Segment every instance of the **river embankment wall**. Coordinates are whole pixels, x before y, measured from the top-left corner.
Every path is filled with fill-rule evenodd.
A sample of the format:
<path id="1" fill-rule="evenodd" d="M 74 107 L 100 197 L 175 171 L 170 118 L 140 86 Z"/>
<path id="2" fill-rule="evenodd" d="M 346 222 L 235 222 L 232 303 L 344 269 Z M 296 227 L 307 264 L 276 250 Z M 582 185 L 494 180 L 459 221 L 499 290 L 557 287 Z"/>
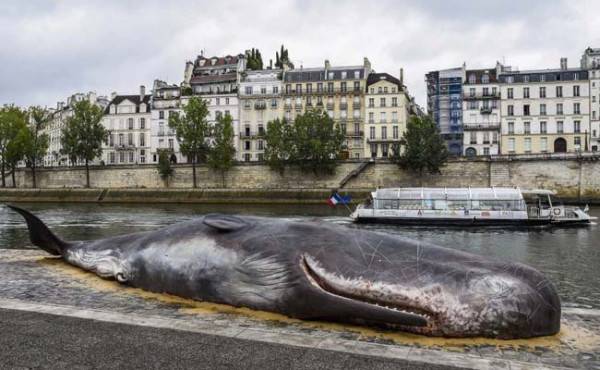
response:
<path id="1" fill-rule="evenodd" d="M 91 189 L 85 189 L 85 170 L 80 167 L 69 167 L 42 169 L 37 170 L 38 189 L 32 189 L 31 170 L 21 168 L 15 173 L 17 189 L 0 189 L 0 201 L 65 201 L 100 202 L 180 202 L 205 203 L 218 202 L 263 203 L 312 203 L 323 202 L 333 189 L 353 195 L 355 199 L 363 199 L 371 189 L 381 187 L 416 186 L 459 187 L 518 186 L 525 189 L 540 188 L 555 190 L 560 196 L 570 201 L 600 203 L 600 155 L 548 155 L 465 159 L 454 159 L 449 161 L 439 174 L 426 176 L 420 178 L 388 161 L 376 161 L 368 164 L 360 161 L 341 161 L 333 175 L 319 176 L 305 173 L 293 168 L 286 169 L 283 174 L 270 170 L 267 165 L 255 163 L 243 163 L 236 165 L 223 176 L 205 166 L 197 166 L 198 189 L 192 189 L 192 166 L 186 164 L 174 165 L 174 175 L 168 182 L 161 179 L 155 165 L 115 166 L 92 167 L 90 174 Z"/>

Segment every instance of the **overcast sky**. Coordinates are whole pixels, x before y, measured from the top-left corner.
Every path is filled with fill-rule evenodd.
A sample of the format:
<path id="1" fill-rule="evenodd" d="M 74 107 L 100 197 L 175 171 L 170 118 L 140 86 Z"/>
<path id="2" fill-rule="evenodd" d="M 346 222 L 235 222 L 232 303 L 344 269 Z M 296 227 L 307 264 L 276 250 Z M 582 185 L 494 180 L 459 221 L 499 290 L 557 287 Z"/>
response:
<path id="1" fill-rule="evenodd" d="M 441 0 L 419 1 L 328 1 L 324 0 L 254 1 L 151 1 L 67 1 L 1 0 L 0 8 L 0 103 L 54 105 L 72 93 L 94 91 L 101 95 L 108 95 L 113 91 L 124 94 L 137 92 L 141 83 L 150 88 L 155 77 L 177 84 L 182 81 L 185 61 L 194 59 L 203 48 L 208 55 L 236 54 L 252 47 L 259 48 L 266 64 L 282 43 L 288 48 L 290 57 L 297 66 L 311 67 L 323 65 L 324 59 L 329 59 L 333 65 L 361 65 L 366 55 L 376 71 L 398 75 L 400 66 L 405 70 L 405 82 L 419 104 L 426 103 L 424 75 L 427 71 L 459 66 L 466 60 L 468 68 L 495 66 L 496 60 L 524 69 L 558 67 L 561 55 L 569 58 L 569 66 L 577 66 L 582 52 L 587 46 L 600 47 L 600 0 L 485 1 L 481 0 L 463 1 Z"/>

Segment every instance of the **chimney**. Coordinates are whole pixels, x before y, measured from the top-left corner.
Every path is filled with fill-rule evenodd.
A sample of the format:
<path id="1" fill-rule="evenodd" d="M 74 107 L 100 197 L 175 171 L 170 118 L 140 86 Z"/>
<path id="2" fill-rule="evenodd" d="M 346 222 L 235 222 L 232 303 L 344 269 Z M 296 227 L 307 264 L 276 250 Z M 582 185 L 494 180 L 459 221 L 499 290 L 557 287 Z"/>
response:
<path id="1" fill-rule="evenodd" d="M 113 91 L 111 94 L 111 100 L 114 100 L 116 98 L 117 94 L 118 93 Z"/>
<path id="2" fill-rule="evenodd" d="M 330 60 L 325 60 L 325 68 L 326 70 L 331 69 L 331 65 L 329 61 Z"/>
<path id="3" fill-rule="evenodd" d="M 183 82 L 185 86 L 189 86 L 193 72 L 194 67 L 194 63 L 190 61 L 187 61 L 185 66 L 184 75 L 184 80 Z"/>
<path id="4" fill-rule="evenodd" d="M 145 87 L 144 85 L 140 85 L 140 101 L 143 101 L 145 97 Z"/>
<path id="5" fill-rule="evenodd" d="M 566 57 L 562 57 L 560 60 L 560 69 L 563 70 L 567 70 L 568 66 L 567 59 Z"/>
<path id="6" fill-rule="evenodd" d="M 91 102 L 89 103 L 95 104 L 97 101 L 97 96 L 95 92 L 90 91 L 88 94 L 88 100 Z"/>
<path id="7" fill-rule="evenodd" d="M 369 74 L 371 71 L 371 64 L 368 58 L 366 57 L 364 57 L 363 61 L 363 65 L 366 71 L 366 74 Z"/>
<path id="8" fill-rule="evenodd" d="M 403 68 L 400 68 L 399 79 L 400 83 L 403 87 L 404 84 L 403 83 Z"/>

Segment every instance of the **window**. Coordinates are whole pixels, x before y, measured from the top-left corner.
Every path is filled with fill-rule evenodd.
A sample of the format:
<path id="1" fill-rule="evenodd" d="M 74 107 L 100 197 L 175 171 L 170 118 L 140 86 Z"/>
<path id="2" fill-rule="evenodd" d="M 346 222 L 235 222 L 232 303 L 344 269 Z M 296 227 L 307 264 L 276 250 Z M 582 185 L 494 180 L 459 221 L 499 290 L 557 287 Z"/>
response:
<path id="1" fill-rule="evenodd" d="M 216 105 L 220 105 L 220 99 L 218 96 L 216 99 Z"/>
<path id="2" fill-rule="evenodd" d="M 530 134 L 531 132 L 531 126 L 530 122 L 524 122 L 524 133 L 526 134 Z"/>
<path id="3" fill-rule="evenodd" d="M 493 132 L 492 135 L 492 141 L 494 144 L 498 143 L 498 134 L 497 132 Z"/>
<path id="4" fill-rule="evenodd" d="M 393 123 L 397 123 L 398 121 L 398 113 L 396 112 L 392 112 L 392 121 Z"/>
<path id="5" fill-rule="evenodd" d="M 387 128 L 386 126 L 382 126 L 381 129 L 381 138 L 383 139 L 387 139 Z"/>
<path id="6" fill-rule="evenodd" d="M 530 96 L 530 94 L 529 87 L 524 87 L 523 92 L 523 98 L 529 98 Z"/>
<path id="7" fill-rule="evenodd" d="M 490 96 L 489 92 L 489 88 L 488 87 L 484 87 L 483 90 L 483 96 Z"/>
<path id="8" fill-rule="evenodd" d="M 341 92 L 347 92 L 347 83 L 345 82 L 341 82 Z"/>
<path id="9" fill-rule="evenodd" d="M 514 134 L 514 122 L 508 122 L 508 134 Z"/>
<path id="10" fill-rule="evenodd" d="M 125 154 L 122 150 L 119 154 L 119 163 L 124 163 L 125 161 Z"/>
<path id="11" fill-rule="evenodd" d="M 110 152 L 109 155 L 109 163 L 114 164 L 115 162 L 115 152 Z"/>
<path id="12" fill-rule="evenodd" d="M 323 92 L 323 83 L 317 83 L 317 92 Z"/>
<path id="13" fill-rule="evenodd" d="M 543 152 L 547 152 L 548 144 L 548 142 L 546 137 L 542 137 L 541 139 L 540 137 L 540 150 Z"/>
<path id="14" fill-rule="evenodd" d="M 544 87 L 540 87 L 539 90 L 539 94 L 540 98 L 546 98 L 546 88 Z"/>
<path id="15" fill-rule="evenodd" d="M 530 153 L 531 151 L 531 138 L 525 138 L 524 141 L 524 150 L 526 153 Z"/>
<path id="16" fill-rule="evenodd" d="M 301 94 L 302 92 L 302 84 L 296 84 L 296 94 Z"/>
<path id="17" fill-rule="evenodd" d="M 575 137 L 574 138 L 574 144 L 577 149 L 580 149 L 581 143 L 581 137 L 577 136 Z"/>
<path id="18" fill-rule="evenodd" d="M 559 115 L 563 115 L 563 104 L 561 103 L 557 103 L 556 108 L 556 114 Z"/>
<path id="19" fill-rule="evenodd" d="M 483 134 L 483 143 L 485 144 L 489 144 L 490 142 L 490 135 L 489 131 L 485 131 Z"/>
<path id="20" fill-rule="evenodd" d="M 477 144 L 477 141 L 476 132 L 470 132 L 470 144 Z"/>
<path id="21" fill-rule="evenodd" d="M 347 73 L 346 71 L 342 71 L 341 74 L 341 79 L 346 79 L 347 77 Z"/>
<path id="22" fill-rule="evenodd" d="M 162 111 L 159 111 L 159 119 L 164 119 L 164 111 L 160 110 Z"/>
<path id="23" fill-rule="evenodd" d="M 369 107 L 371 108 L 375 107 L 374 102 L 374 98 L 369 98 Z"/>
<path id="24" fill-rule="evenodd" d="M 140 133 L 139 138 L 139 146 L 144 147 L 145 145 L 145 135 L 144 133 Z"/>
<path id="25" fill-rule="evenodd" d="M 398 126 L 394 126 L 392 127 L 393 131 L 393 137 L 394 139 L 398 139 L 399 137 Z"/>
<path id="26" fill-rule="evenodd" d="M 579 85 L 575 85 L 574 87 L 573 85 L 573 96 L 575 97 L 579 97 L 580 95 L 580 87 Z"/>
<path id="27" fill-rule="evenodd" d="M 483 150 L 483 154 L 486 155 L 490 155 L 490 148 L 488 147 L 484 147 Z"/>
<path id="28" fill-rule="evenodd" d="M 334 83 L 332 82 L 328 82 L 327 87 L 327 91 L 329 92 L 333 92 L 334 88 Z"/>
<path id="29" fill-rule="evenodd" d="M 508 88 L 507 91 L 507 98 L 509 99 L 513 99 L 514 95 L 513 90 L 513 88 Z"/>
<path id="30" fill-rule="evenodd" d="M 546 104 L 540 104 L 540 115 L 545 116 L 547 114 L 546 109 Z"/>
<path id="31" fill-rule="evenodd" d="M 580 133 L 581 131 L 581 122 L 579 120 L 575 120 L 574 123 L 574 133 Z"/>
<path id="32" fill-rule="evenodd" d="M 169 140 L 168 138 L 168 148 L 172 150 L 174 149 L 174 139 L 170 138 Z"/>
<path id="33" fill-rule="evenodd" d="M 109 146 L 112 147 L 114 146 L 114 134 L 111 133 L 109 136 Z"/>
<path id="34" fill-rule="evenodd" d="M 278 94 L 278 86 L 273 86 L 272 90 L 273 92 L 273 94 Z"/>
<path id="35" fill-rule="evenodd" d="M 259 150 L 263 150 L 264 148 L 264 144 L 263 140 L 258 140 L 257 143 L 257 149 Z"/>
<path id="36" fill-rule="evenodd" d="M 119 146 L 125 145 L 124 144 L 124 136 L 121 132 L 119 135 L 119 139 L 118 142 Z"/>
<path id="37" fill-rule="evenodd" d="M 251 159 L 251 154 L 249 153 L 245 153 L 244 156 L 244 160 L 245 162 L 249 162 Z"/>
<path id="38" fill-rule="evenodd" d="M 481 82 L 485 84 L 489 83 L 489 76 L 488 74 L 484 74 L 481 79 Z"/>
<path id="39" fill-rule="evenodd" d="M 308 94 L 312 93 L 312 83 L 308 83 L 306 86 L 306 91 Z"/>
<path id="40" fill-rule="evenodd" d="M 386 112 L 381 112 L 380 115 L 380 122 L 382 123 L 386 123 L 387 121 L 386 116 Z"/>
<path id="41" fill-rule="evenodd" d="M 581 114 L 580 105 L 580 103 L 574 103 L 573 108 L 573 114 Z"/>
<path id="42" fill-rule="evenodd" d="M 228 105 L 229 105 L 230 101 L 228 97 L 226 97 L 225 100 L 225 104 Z M 262 88 L 261 91 L 264 91 L 263 94 L 266 93 L 266 88 Z"/>
<path id="43" fill-rule="evenodd" d="M 286 84 L 286 94 L 292 93 L 291 92 L 291 84 Z"/>
<path id="44" fill-rule="evenodd" d="M 244 142 L 244 149 L 246 150 L 250 150 L 251 148 L 251 142 L 247 140 L 247 141 Z"/>
<path id="45" fill-rule="evenodd" d="M 397 97 L 392 97 L 392 107 L 397 107 L 398 105 Z"/>
<path id="46" fill-rule="evenodd" d="M 471 97 L 475 97 L 476 91 L 476 89 L 474 88 L 470 88 L 469 91 L 469 96 Z"/>
<path id="47" fill-rule="evenodd" d="M 382 98 L 380 98 L 380 107 L 386 107 L 386 98 L 384 97 Z"/>
<path id="48" fill-rule="evenodd" d="M 354 81 L 354 91 L 360 91 L 360 81 Z"/>
<path id="49" fill-rule="evenodd" d="M 129 130 L 133 130 L 134 128 L 134 119 L 132 118 L 128 118 L 128 128 Z"/>
<path id="50" fill-rule="evenodd" d="M 508 141 L 508 148 L 509 152 L 514 152 L 515 150 L 515 139 L 513 138 L 509 138 Z"/>
<path id="51" fill-rule="evenodd" d="M 468 101 L 468 109 L 473 110 L 474 110 L 478 109 L 479 103 L 478 101 Z"/>
<path id="52" fill-rule="evenodd" d="M 369 130 L 370 139 L 375 139 L 375 127 L 371 126 Z"/>
<path id="53" fill-rule="evenodd" d="M 374 123 L 374 112 L 369 112 L 369 123 L 372 124 Z"/>
<path id="54" fill-rule="evenodd" d="M 360 77 L 360 71 L 354 71 L 354 77 L 355 79 L 359 79 Z"/>
<path id="55" fill-rule="evenodd" d="M 507 112 L 508 116 L 514 116 L 514 106 L 512 105 L 508 105 L 507 108 Z"/>
<path id="56" fill-rule="evenodd" d="M 134 162 L 134 152 L 129 152 L 129 162 L 132 163 Z"/>
<path id="57" fill-rule="evenodd" d="M 547 125 L 546 121 L 541 121 L 540 124 L 540 133 L 542 134 L 546 134 L 547 132 Z"/>
<path id="58" fill-rule="evenodd" d="M 529 104 L 525 104 L 523 107 L 523 115 L 525 116 L 529 116 L 530 114 L 530 106 Z"/>
<path id="59" fill-rule="evenodd" d="M 564 126 L 563 121 L 557 121 L 557 133 L 562 134 L 564 131 Z"/>
<path id="60" fill-rule="evenodd" d="M 475 74 L 470 74 L 469 79 L 469 83 L 471 84 L 475 84 L 476 82 L 476 78 Z"/>
<path id="61" fill-rule="evenodd" d="M 561 97 L 563 96 L 562 91 L 562 86 L 556 86 L 556 97 Z"/>

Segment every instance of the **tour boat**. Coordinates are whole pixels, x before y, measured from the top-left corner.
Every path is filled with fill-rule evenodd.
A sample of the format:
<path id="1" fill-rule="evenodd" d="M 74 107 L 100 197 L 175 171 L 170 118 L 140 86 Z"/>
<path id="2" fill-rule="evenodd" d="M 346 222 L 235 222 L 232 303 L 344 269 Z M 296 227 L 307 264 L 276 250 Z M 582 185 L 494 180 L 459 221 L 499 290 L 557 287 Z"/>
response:
<path id="1" fill-rule="evenodd" d="M 587 212 L 576 207 L 566 207 L 560 203 L 553 192 L 548 190 L 531 190 L 523 191 L 517 187 L 469 188 L 382 188 L 372 192 L 370 198 L 357 206 L 351 217 L 356 222 L 370 222 L 424 225 L 438 224 L 445 225 L 520 225 L 525 226 L 563 224 L 582 224 L 589 223 L 596 217 L 590 217 Z"/>

